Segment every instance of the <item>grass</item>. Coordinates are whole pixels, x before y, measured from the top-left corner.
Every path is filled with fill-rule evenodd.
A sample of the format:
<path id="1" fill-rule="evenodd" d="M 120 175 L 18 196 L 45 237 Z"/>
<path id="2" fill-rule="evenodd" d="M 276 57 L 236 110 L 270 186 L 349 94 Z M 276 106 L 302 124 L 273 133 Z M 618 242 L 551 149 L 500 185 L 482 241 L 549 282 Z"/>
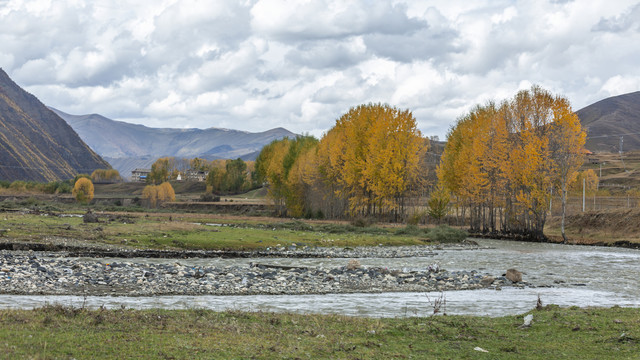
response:
<path id="1" fill-rule="evenodd" d="M 137 248 L 212 249 L 256 249 L 278 247 L 285 247 L 295 244 L 299 246 L 338 246 L 342 247 L 390 245 L 418 245 L 428 243 L 428 237 L 422 232 L 407 234 L 402 233 L 398 234 L 392 230 L 376 227 L 361 228 L 346 224 L 310 223 L 299 221 L 277 222 L 228 217 L 218 218 L 201 214 L 180 214 L 176 213 L 152 214 L 117 213 L 101 214 L 101 223 L 85 224 L 80 217 L 45 216 L 35 214 L 5 213 L 0 216 L 0 229 L 10 229 L 4 233 L 3 237 L 15 241 L 40 242 L 54 242 L 58 239 L 72 239 L 95 243 L 125 245 Z"/>
<path id="2" fill-rule="evenodd" d="M 58 306 L 50 306 L 33 310 L 0 310 L 0 346 L 4 357 L 15 359 L 99 358 L 174 359 L 254 358 L 265 359 L 295 358 L 304 359 L 382 359 L 399 358 L 496 359 L 524 358 L 529 359 L 625 359 L 637 358 L 640 341 L 640 310 L 615 307 L 610 309 L 545 307 L 531 312 L 534 321 L 530 328 L 519 329 L 524 315 L 495 318 L 464 316 L 436 316 L 425 318 L 383 319 L 358 318 L 334 315 L 305 315 L 231 311 L 219 312 L 204 310 L 97 310 L 75 309 Z M 478 347 L 488 353 L 473 350 Z"/>

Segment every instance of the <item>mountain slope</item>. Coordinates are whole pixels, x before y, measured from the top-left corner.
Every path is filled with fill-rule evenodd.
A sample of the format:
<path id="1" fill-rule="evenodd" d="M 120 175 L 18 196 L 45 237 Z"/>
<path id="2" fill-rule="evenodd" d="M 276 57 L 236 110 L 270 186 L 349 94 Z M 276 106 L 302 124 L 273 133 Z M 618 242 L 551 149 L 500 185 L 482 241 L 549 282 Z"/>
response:
<path id="1" fill-rule="evenodd" d="M 137 167 L 149 167 L 157 158 L 165 156 L 172 156 L 180 158 L 187 158 L 200 157 L 210 159 L 229 159 L 242 158 L 246 160 L 253 160 L 263 146 L 274 140 L 286 137 L 295 137 L 294 133 L 282 128 L 272 129 L 264 132 L 254 133 L 242 131 L 215 128 L 201 129 L 188 129 L 154 128 L 113 120 L 97 114 L 83 115 L 73 115 L 51 108 L 55 112 L 62 118 L 68 122 L 86 143 L 102 156 L 108 159 L 112 166 L 120 172 L 121 176 L 128 177 L 133 169 Z"/>
<path id="2" fill-rule="evenodd" d="M 587 136 L 586 148 L 592 151 L 619 152 L 620 136 L 623 135 L 623 151 L 640 150 L 640 91 L 604 99 L 577 111 L 583 127 L 587 129 Z"/>
<path id="3" fill-rule="evenodd" d="M 72 178 L 79 173 L 90 173 L 97 168 L 111 168 L 108 164 L 87 146 L 66 122 L 45 106 L 34 96 L 25 91 L 12 81 L 4 71 L 0 68 L 0 179 L 11 181 L 17 180 L 44 181 L 62 180 Z"/>

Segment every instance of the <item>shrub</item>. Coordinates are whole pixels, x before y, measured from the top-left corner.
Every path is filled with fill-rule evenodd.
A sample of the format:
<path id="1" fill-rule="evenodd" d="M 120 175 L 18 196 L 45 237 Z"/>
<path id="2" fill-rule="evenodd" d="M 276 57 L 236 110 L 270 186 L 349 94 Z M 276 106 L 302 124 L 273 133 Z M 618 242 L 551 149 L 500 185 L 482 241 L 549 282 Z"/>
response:
<path id="1" fill-rule="evenodd" d="M 373 222 L 369 219 L 361 216 L 357 216 L 359 217 L 355 217 L 351 222 L 351 225 L 356 227 L 363 228 L 369 227 Z"/>
<path id="2" fill-rule="evenodd" d="M 460 242 L 464 240 L 468 237 L 468 233 L 464 230 L 452 228 L 446 225 L 441 225 L 437 227 L 430 230 L 427 235 L 430 240 L 441 243 L 451 243 Z"/>
<path id="3" fill-rule="evenodd" d="M 219 202 L 220 200 L 220 196 L 215 195 L 209 192 L 206 193 L 201 195 L 200 197 L 200 201 L 203 202 Z"/>
<path id="4" fill-rule="evenodd" d="M 397 229 L 395 233 L 397 235 L 418 235 L 423 232 L 422 231 L 417 225 L 408 224 L 406 227 Z"/>

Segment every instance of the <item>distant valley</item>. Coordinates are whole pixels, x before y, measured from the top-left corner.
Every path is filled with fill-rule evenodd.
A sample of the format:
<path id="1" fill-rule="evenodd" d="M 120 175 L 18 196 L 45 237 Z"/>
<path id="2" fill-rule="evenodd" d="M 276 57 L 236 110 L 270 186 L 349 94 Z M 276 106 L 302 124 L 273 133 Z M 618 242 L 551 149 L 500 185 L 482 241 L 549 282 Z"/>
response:
<path id="1" fill-rule="evenodd" d="M 181 158 L 231 159 L 240 158 L 244 160 L 254 160 L 263 146 L 274 140 L 286 137 L 296 137 L 294 133 L 282 128 L 272 129 L 264 132 L 254 133 L 236 130 L 221 129 L 217 128 L 197 129 L 154 128 L 113 120 L 97 114 L 83 115 L 71 115 L 57 109 L 50 108 L 69 124 L 87 144 L 112 165 L 125 178 L 130 176 L 132 170 L 136 168 L 148 168 L 159 157 L 170 156 Z"/>

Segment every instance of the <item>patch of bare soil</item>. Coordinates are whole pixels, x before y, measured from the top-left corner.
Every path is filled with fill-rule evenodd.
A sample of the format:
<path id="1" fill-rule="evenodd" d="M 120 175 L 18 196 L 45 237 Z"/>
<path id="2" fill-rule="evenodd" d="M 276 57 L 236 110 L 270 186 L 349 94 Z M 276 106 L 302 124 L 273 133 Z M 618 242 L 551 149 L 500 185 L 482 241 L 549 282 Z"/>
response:
<path id="1" fill-rule="evenodd" d="M 565 220 L 565 227 L 568 237 L 574 241 L 570 242 L 581 244 L 606 245 L 640 248 L 640 209 L 625 209 L 620 209 L 593 211 L 568 215 Z M 560 216 L 554 216 L 547 224 L 549 228 L 554 228 L 559 229 L 561 220 Z M 549 236 L 552 241 L 557 240 L 561 241 L 560 236 Z"/>

